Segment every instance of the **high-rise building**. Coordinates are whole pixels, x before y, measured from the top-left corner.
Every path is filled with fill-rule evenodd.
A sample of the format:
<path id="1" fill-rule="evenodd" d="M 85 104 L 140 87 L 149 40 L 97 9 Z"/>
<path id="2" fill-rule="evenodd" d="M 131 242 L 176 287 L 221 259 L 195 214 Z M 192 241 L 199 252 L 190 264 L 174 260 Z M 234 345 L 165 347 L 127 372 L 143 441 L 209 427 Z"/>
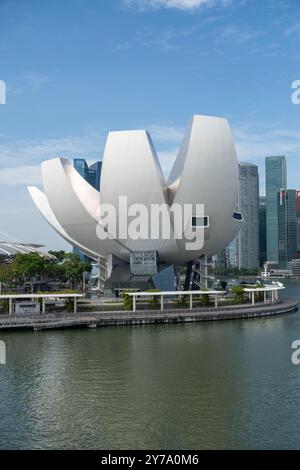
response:
<path id="1" fill-rule="evenodd" d="M 239 266 L 239 260 L 238 239 L 238 234 L 229 244 L 226 248 L 225 250 L 226 254 L 226 267 L 234 268 L 238 268 Z"/>
<path id="2" fill-rule="evenodd" d="M 297 235 L 297 258 L 300 258 L 300 191 L 297 191 L 296 194 L 296 209 Z"/>
<path id="3" fill-rule="evenodd" d="M 259 261 L 261 268 L 267 259 L 267 250 L 266 229 L 266 197 L 264 196 L 260 196 L 259 201 Z"/>
<path id="4" fill-rule="evenodd" d="M 277 193 L 278 230 L 278 261 L 279 267 L 284 269 L 287 268 L 288 262 L 296 258 L 297 252 L 297 234 L 296 211 L 296 190 L 282 190 Z"/>
<path id="5" fill-rule="evenodd" d="M 239 267 L 248 269 L 254 268 L 259 266 L 259 183 L 258 168 L 256 165 L 248 163 L 240 162 L 239 165 L 239 200 L 240 210 L 243 216 L 244 220 L 238 235 L 239 243 Z"/>
<path id="6" fill-rule="evenodd" d="M 278 262 L 279 257 L 278 250 L 278 216 L 277 203 L 278 191 L 287 189 L 287 182 L 286 161 L 285 156 L 271 156 L 265 158 L 266 188 L 266 224 L 267 246 L 267 261 L 274 262 Z"/>
<path id="7" fill-rule="evenodd" d="M 92 186 L 99 191 L 100 191 L 100 183 L 102 166 L 102 162 L 98 161 L 88 167 L 89 168 L 90 178 Z"/>
<path id="8" fill-rule="evenodd" d="M 255 268 L 259 266 L 259 182 L 258 167 L 253 164 L 241 162 L 239 164 L 239 211 L 242 213 L 244 220 L 241 225 L 241 228 L 238 234 L 226 248 L 226 260 L 228 266 L 249 269 Z"/>
<path id="9" fill-rule="evenodd" d="M 97 162 L 88 167 L 88 165 L 85 159 L 79 158 L 75 158 L 73 163 L 75 168 L 86 181 L 99 191 L 100 189 L 100 181 L 102 165 L 102 162 Z"/>

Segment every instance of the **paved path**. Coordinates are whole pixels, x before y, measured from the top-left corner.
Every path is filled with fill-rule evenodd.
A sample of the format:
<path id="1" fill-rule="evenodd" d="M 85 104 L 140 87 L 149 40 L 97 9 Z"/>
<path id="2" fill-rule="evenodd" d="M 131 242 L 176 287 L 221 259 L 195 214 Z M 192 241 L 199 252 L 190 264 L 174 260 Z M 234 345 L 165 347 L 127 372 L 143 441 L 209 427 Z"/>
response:
<path id="1" fill-rule="evenodd" d="M 288 300 L 284 300 L 271 304 L 258 303 L 253 306 L 248 304 L 244 305 L 230 306 L 226 306 L 215 308 L 196 308 L 191 310 L 185 309 L 172 310 L 164 311 L 154 310 L 130 312 L 119 311 L 115 312 L 92 312 L 73 314 L 48 314 L 46 315 L 18 317 L 0 316 L 0 330 L 30 329 L 35 331 L 59 328 L 84 327 L 94 328 L 98 327 L 149 324 L 179 323 L 186 322 L 212 321 L 234 319 L 244 319 L 284 314 L 293 312 L 297 310 L 298 301 Z"/>

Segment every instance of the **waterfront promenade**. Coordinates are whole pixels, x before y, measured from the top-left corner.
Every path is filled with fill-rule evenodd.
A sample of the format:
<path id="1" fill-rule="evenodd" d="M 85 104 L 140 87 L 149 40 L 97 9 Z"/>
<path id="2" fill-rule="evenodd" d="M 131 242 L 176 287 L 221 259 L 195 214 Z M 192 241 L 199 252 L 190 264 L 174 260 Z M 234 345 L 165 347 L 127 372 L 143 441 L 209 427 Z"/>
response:
<path id="1" fill-rule="evenodd" d="M 239 319 L 246 319 L 285 314 L 297 311 L 298 302 L 293 300 L 281 300 L 276 302 L 267 304 L 263 303 L 225 306 L 214 308 L 177 309 L 165 311 L 155 310 L 146 310 L 135 312 L 128 311 L 100 312 L 83 312 L 76 315 L 67 313 L 29 316 L 0 316 L 0 330 L 10 331 L 24 329 L 36 331 L 63 328 L 74 328 L 87 327 L 91 328 L 115 326 L 159 324 L 211 321 Z"/>

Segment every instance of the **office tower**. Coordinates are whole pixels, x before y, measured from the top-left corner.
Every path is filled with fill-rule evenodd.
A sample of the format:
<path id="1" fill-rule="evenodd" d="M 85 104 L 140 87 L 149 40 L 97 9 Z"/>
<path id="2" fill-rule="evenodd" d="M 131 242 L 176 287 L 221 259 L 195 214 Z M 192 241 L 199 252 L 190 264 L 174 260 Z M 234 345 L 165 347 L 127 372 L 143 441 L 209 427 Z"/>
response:
<path id="1" fill-rule="evenodd" d="M 238 268 L 239 266 L 239 260 L 238 239 L 238 234 L 229 244 L 226 248 L 225 250 L 226 254 L 226 266 L 230 268 Z"/>
<path id="2" fill-rule="evenodd" d="M 226 259 L 228 267 L 234 267 L 248 269 L 257 268 L 259 265 L 259 179 L 257 166 L 250 163 L 239 162 L 239 210 L 242 214 L 244 219 L 239 232 L 229 245 L 226 248 Z"/>
<path id="3" fill-rule="evenodd" d="M 297 258 L 300 258 L 300 191 L 297 191 L 296 194 L 296 209 L 297 235 Z"/>
<path id="4" fill-rule="evenodd" d="M 277 203 L 278 191 L 287 189 L 287 184 L 286 161 L 285 156 L 271 156 L 265 158 L 266 188 L 266 223 L 267 245 L 267 261 L 274 262 L 278 262 L 278 218 Z"/>
<path id="5" fill-rule="evenodd" d="M 239 210 L 243 216 L 244 220 L 241 225 L 241 228 L 238 234 L 226 248 L 226 259 L 228 267 L 235 267 L 247 269 L 255 268 L 259 266 L 259 183 L 258 166 L 249 163 L 241 162 L 239 164 Z"/>
<path id="6" fill-rule="evenodd" d="M 288 262 L 296 258 L 297 252 L 297 234 L 296 211 L 296 190 L 282 190 L 277 192 L 278 231 L 278 262 L 280 268 L 287 268 Z"/>
<path id="7" fill-rule="evenodd" d="M 254 164 L 239 162 L 239 198 L 240 210 L 244 219 L 238 236 L 239 244 L 239 267 L 249 269 L 259 267 L 259 184 L 258 167 Z"/>
<path id="8" fill-rule="evenodd" d="M 102 162 L 98 161 L 91 165 L 90 164 L 89 170 L 91 183 L 99 192 L 100 190 L 100 182 L 102 166 Z"/>
<path id="9" fill-rule="evenodd" d="M 267 250 L 266 229 L 266 197 L 262 195 L 259 199 L 259 262 L 260 266 L 263 266 L 267 259 Z"/>
<path id="10" fill-rule="evenodd" d="M 77 158 L 75 158 L 73 163 L 74 167 L 84 179 L 96 189 L 99 191 L 100 189 L 100 181 L 102 165 L 102 162 L 97 162 L 88 167 L 88 165 L 85 159 Z"/>

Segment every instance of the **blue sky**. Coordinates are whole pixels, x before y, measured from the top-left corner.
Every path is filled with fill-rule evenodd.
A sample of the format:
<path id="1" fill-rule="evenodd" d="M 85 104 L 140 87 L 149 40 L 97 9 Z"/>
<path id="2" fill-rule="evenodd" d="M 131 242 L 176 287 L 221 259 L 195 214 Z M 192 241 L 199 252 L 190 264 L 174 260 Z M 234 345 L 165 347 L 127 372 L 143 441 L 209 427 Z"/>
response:
<path id="1" fill-rule="evenodd" d="M 26 189 L 27 184 L 40 184 L 40 161 L 58 156 L 70 158 L 83 157 L 90 161 L 101 159 L 106 136 L 109 130 L 145 128 L 150 131 L 164 171 L 168 173 L 180 143 L 184 129 L 192 114 L 222 115 L 230 121 L 235 137 L 239 161 L 250 161 L 259 165 L 262 193 L 264 193 L 264 156 L 272 154 L 286 154 L 288 161 L 288 183 L 290 188 L 300 189 L 300 107 L 291 103 L 291 83 L 300 78 L 300 0 L 168 0 L 0 0 L 0 80 L 6 81 L 7 91 L 6 105 L 0 105 L 0 230 L 26 241 L 41 242 L 52 248 L 66 247 L 65 243 L 48 227 L 33 205 Z"/>

